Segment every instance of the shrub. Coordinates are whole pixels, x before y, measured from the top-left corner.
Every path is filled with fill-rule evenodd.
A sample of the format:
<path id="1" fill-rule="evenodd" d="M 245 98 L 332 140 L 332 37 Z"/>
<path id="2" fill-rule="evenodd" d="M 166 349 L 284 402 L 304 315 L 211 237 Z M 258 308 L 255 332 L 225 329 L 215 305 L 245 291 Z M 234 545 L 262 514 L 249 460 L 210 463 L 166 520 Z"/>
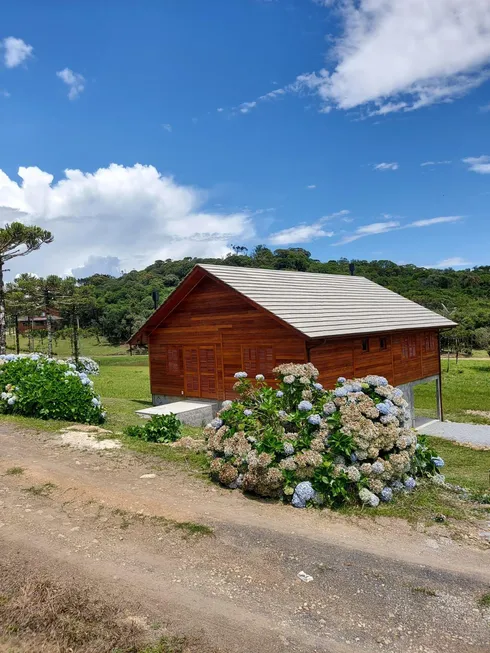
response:
<path id="1" fill-rule="evenodd" d="M 209 453 L 212 457 L 211 474 L 214 479 L 231 488 L 239 488 L 266 497 L 283 498 L 297 507 L 304 507 L 309 502 L 337 507 L 347 503 L 359 502 L 374 507 L 381 501 L 390 501 L 395 493 L 411 491 L 416 487 L 416 476 L 438 476 L 437 471 L 444 463 L 406 423 L 408 419 L 407 404 L 400 389 L 391 386 L 384 377 L 372 375 L 352 380 L 339 378 L 335 389 L 327 392 L 317 380 L 319 373 L 312 363 L 279 365 L 274 371 L 279 381 L 278 389 L 268 386 L 260 374 L 253 383 L 244 372 L 237 372 L 234 388 L 239 397 L 236 401 L 225 401 L 217 417 L 205 428 Z"/>
<path id="2" fill-rule="evenodd" d="M 93 383 L 84 372 L 77 372 L 74 365 L 65 361 L 52 359 L 41 354 L 19 355 L 10 354 L 5 356 L 0 356 L 0 386 L 3 390 L 0 394 L 0 413 L 21 415 L 35 418 L 66 420 L 84 423 L 98 424 L 104 422 L 105 416 L 99 397 L 94 393 Z"/>
<path id="3" fill-rule="evenodd" d="M 143 426 L 128 426 L 125 431 L 126 435 L 140 439 L 148 442 L 161 443 L 169 443 L 177 441 L 181 436 L 182 424 L 173 413 L 168 415 L 155 415 Z"/>
<path id="4" fill-rule="evenodd" d="M 79 357 L 78 363 L 71 357 L 65 360 L 69 363 L 74 364 L 79 372 L 83 372 L 88 375 L 99 375 L 99 364 L 91 358 L 87 357 Z"/>

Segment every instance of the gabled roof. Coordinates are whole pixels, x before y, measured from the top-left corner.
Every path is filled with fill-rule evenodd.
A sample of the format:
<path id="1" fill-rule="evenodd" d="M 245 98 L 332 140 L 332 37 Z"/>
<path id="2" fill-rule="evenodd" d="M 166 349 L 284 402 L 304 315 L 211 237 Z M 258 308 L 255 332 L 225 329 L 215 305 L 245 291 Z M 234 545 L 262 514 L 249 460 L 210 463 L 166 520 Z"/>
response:
<path id="1" fill-rule="evenodd" d="M 194 282 L 181 298 L 185 296 L 203 276 L 211 276 L 237 291 L 252 303 L 260 307 L 281 321 L 310 338 L 330 337 L 425 328 L 445 328 L 456 326 L 454 322 L 363 277 L 287 271 L 216 265 L 198 264 L 134 337 L 130 340 L 135 343 L 140 337 L 154 329 L 181 300 L 174 296 L 181 295 L 188 281 L 194 277 Z"/>

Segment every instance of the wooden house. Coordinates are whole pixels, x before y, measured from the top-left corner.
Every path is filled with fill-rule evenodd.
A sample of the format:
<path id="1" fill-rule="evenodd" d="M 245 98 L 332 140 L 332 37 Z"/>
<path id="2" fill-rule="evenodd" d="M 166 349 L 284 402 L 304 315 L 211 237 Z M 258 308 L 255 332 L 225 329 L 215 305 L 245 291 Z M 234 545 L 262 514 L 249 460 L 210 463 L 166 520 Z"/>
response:
<path id="1" fill-rule="evenodd" d="M 132 338 L 131 344 L 148 344 L 149 350 L 151 389 L 154 405 L 185 398 L 211 399 L 219 402 L 233 397 L 234 373 L 242 369 L 252 377 L 260 373 L 273 383 L 273 368 L 282 363 L 310 361 L 320 370 L 320 380 L 327 389 L 333 387 L 338 376 L 359 377 L 369 374 L 384 375 L 393 385 L 400 386 L 413 404 L 413 384 L 436 379 L 439 415 L 442 419 L 440 377 L 439 330 L 454 326 L 453 322 L 363 277 L 200 264 L 196 266 Z"/>
<path id="2" fill-rule="evenodd" d="M 17 319 L 18 331 L 23 334 L 30 330 L 38 331 L 47 329 L 48 318 L 46 312 L 42 312 L 39 314 L 31 317 L 29 316 L 19 316 Z M 59 311 L 55 309 L 50 309 L 49 313 L 51 316 L 51 321 L 53 330 L 61 327 L 62 319 Z"/>

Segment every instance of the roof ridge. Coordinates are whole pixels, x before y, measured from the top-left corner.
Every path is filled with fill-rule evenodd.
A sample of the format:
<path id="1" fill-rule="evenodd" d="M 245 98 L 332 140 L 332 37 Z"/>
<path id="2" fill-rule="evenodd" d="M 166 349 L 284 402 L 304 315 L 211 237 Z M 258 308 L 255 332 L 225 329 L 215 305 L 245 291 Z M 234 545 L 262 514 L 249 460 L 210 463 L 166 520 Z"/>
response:
<path id="1" fill-rule="evenodd" d="M 293 270 L 285 270 L 266 268 L 262 268 L 250 266 L 232 266 L 224 264 L 209 264 L 197 263 L 195 267 L 200 267 L 206 270 L 210 268 L 227 269 L 243 271 L 268 272 L 274 273 L 297 274 L 324 277 L 340 277 L 369 280 L 368 278 L 362 275 L 338 274 L 334 273 L 312 272 Z"/>

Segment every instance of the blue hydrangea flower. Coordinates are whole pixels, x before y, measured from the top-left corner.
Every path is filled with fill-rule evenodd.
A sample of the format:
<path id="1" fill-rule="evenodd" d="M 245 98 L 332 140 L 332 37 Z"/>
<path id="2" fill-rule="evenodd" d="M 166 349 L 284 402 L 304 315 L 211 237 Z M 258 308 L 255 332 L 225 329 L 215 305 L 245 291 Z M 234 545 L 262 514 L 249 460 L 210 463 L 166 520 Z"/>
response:
<path id="1" fill-rule="evenodd" d="M 350 456 L 350 459 L 352 463 L 356 462 L 358 459 L 357 455 L 354 453 L 353 452 Z"/>
<path id="2" fill-rule="evenodd" d="M 371 469 L 374 474 L 381 474 L 383 473 L 385 468 L 384 467 L 383 463 L 379 461 L 377 461 L 372 464 Z"/>
<path id="3" fill-rule="evenodd" d="M 8 405 L 14 405 L 16 401 L 16 397 L 14 395 L 7 400 Z"/>
<path id="4" fill-rule="evenodd" d="M 283 393 L 284 394 L 282 391 L 278 390 L 276 393 L 276 397 L 279 398 L 283 397 Z"/>
<path id="5" fill-rule="evenodd" d="M 437 457 L 432 457 L 431 459 L 434 465 L 439 468 L 442 468 L 445 464 L 444 460 L 439 456 L 435 456 Z"/>
<path id="6" fill-rule="evenodd" d="M 297 508 L 305 508 L 307 501 L 312 500 L 315 496 L 315 491 L 309 481 L 303 481 L 298 484 L 295 488 L 292 500 L 292 505 Z"/>
<path id="7" fill-rule="evenodd" d="M 281 410 L 279 411 L 278 412 L 278 416 L 281 418 L 286 418 L 287 416 L 287 415 L 286 411 L 282 410 Z"/>
<path id="8" fill-rule="evenodd" d="M 398 492 L 404 489 L 404 486 L 402 482 L 398 480 L 396 480 L 392 482 L 391 486 L 394 492 Z"/>
<path id="9" fill-rule="evenodd" d="M 217 430 L 218 429 L 223 425 L 223 420 L 217 417 L 210 422 L 210 426 Z"/>
<path id="10" fill-rule="evenodd" d="M 382 501 L 388 502 L 392 500 L 393 496 L 393 490 L 389 487 L 384 487 L 380 494 L 380 497 Z"/>
<path id="11" fill-rule="evenodd" d="M 414 478 L 413 477 L 409 477 L 404 481 L 404 485 L 407 490 L 411 490 L 415 488 L 416 484 L 416 482 Z"/>
<path id="12" fill-rule="evenodd" d="M 390 415 L 391 411 L 391 409 L 385 402 L 381 402 L 381 403 L 376 404 L 376 407 L 379 412 L 383 415 Z"/>
<path id="13" fill-rule="evenodd" d="M 36 361 L 38 361 L 40 357 L 39 356 L 38 354 L 33 354 L 30 356 L 31 360 Z"/>
<path id="14" fill-rule="evenodd" d="M 101 404 L 99 400 L 95 397 L 93 397 L 91 401 L 91 402 L 94 407 L 100 407 Z"/>
<path id="15" fill-rule="evenodd" d="M 337 408 L 333 402 L 328 402 L 324 405 L 323 410 L 324 414 L 328 416 L 334 414 L 337 410 Z"/>
<path id="16" fill-rule="evenodd" d="M 244 411 L 244 415 L 247 416 L 251 416 L 253 413 L 254 412 L 250 409 L 245 409 Z"/>
<path id="17" fill-rule="evenodd" d="M 284 453 L 289 456 L 294 454 L 294 447 L 291 443 L 287 442 L 285 443 L 284 444 Z"/>
<path id="18" fill-rule="evenodd" d="M 337 383 L 342 384 L 344 384 L 346 382 L 346 378 L 342 376 L 340 376 L 339 378 L 338 376 Z"/>
<path id="19" fill-rule="evenodd" d="M 316 390 L 323 390 L 323 385 L 320 383 L 314 383 L 313 386 Z"/>
<path id="20" fill-rule="evenodd" d="M 316 426 L 320 425 L 321 421 L 321 416 L 317 414 L 313 414 L 308 417 L 307 421 L 311 424 Z"/>
<path id="21" fill-rule="evenodd" d="M 362 392 L 362 387 L 361 383 L 357 382 L 352 382 L 351 387 L 351 391 L 354 392 Z"/>
<path id="22" fill-rule="evenodd" d="M 265 379 L 264 375 L 262 374 L 257 374 L 255 377 L 256 380 L 259 381 L 264 381 Z"/>
<path id="23" fill-rule="evenodd" d="M 303 411 L 308 411 L 312 410 L 313 406 L 312 406 L 311 402 L 310 402 L 306 400 L 302 400 L 298 405 L 298 410 Z"/>
<path id="24" fill-rule="evenodd" d="M 334 390 L 334 395 L 337 397 L 346 397 L 348 393 L 348 391 L 346 387 L 344 386 L 340 387 L 339 387 Z"/>
<path id="25" fill-rule="evenodd" d="M 386 378 L 381 376 L 375 375 L 369 375 L 365 377 L 364 381 L 373 387 L 380 386 L 384 386 L 388 385 L 388 382 Z"/>
<path id="26" fill-rule="evenodd" d="M 221 410 L 226 410 L 228 409 L 232 406 L 233 402 L 230 400 L 226 400 L 222 402 Z"/>
<path id="27" fill-rule="evenodd" d="M 239 379 L 243 379 L 247 378 L 248 374 L 244 371 L 239 371 L 234 374 L 234 378 Z"/>
<path id="28" fill-rule="evenodd" d="M 362 488 L 359 492 L 359 497 L 362 503 L 368 505 L 372 507 L 377 507 L 379 504 L 379 498 L 367 488 Z"/>

